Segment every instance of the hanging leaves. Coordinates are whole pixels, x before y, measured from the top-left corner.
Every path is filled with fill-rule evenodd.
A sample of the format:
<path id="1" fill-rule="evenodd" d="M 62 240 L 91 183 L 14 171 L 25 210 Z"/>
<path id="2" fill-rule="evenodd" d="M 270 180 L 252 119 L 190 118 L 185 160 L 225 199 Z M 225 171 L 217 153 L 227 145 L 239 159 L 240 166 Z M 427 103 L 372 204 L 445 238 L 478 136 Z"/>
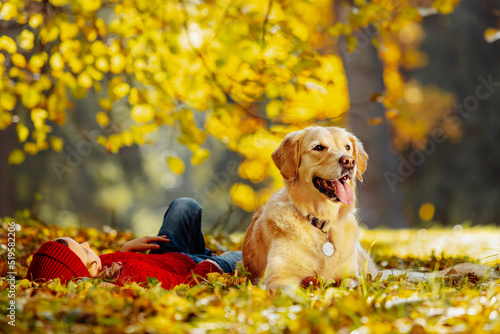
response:
<path id="1" fill-rule="evenodd" d="M 131 112 L 131 116 L 134 121 L 138 123 L 147 123 L 151 121 L 154 117 L 154 109 L 152 106 L 145 104 L 139 104 L 141 105 L 136 105 L 132 108 Z"/>
<path id="2" fill-rule="evenodd" d="M 14 165 L 18 165 L 22 163 L 25 159 L 25 156 L 24 152 L 19 149 L 14 149 L 10 154 L 8 158 L 8 163 Z"/>
<path id="3" fill-rule="evenodd" d="M 230 194 L 233 202 L 237 205 L 247 211 L 250 212 L 254 211 L 258 205 L 258 201 L 255 193 L 252 187 L 241 183 L 235 183 L 231 188 Z"/>
<path id="4" fill-rule="evenodd" d="M 253 0 L 241 2 L 213 1 L 132 0 L 102 1 L 53 0 L 37 3 L 5 0 L 0 9 L 5 31 L 0 38 L 0 60 L 4 65 L 0 70 L 0 131 L 15 123 L 19 141 L 17 149 L 32 154 L 51 148 L 60 152 L 63 143 L 51 136 L 55 126 L 66 125 L 67 113 L 75 99 L 95 99 L 102 110 L 92 111 L 92 117 L 105 133 L 97 140 L 110 153 L 118 152 L 123 147 L 148 142 L 148 134 L 167 124 L 178 129 L 178 141 L 192 151 L 191 164 L 200 165 L 210 156 L 204 142 L 210 134 L 243 157 L 239 175 L 253 183 L 265 182 L 270 175 L 272 180 L 262 187 L 268 190 L 280 185 L 281 178 L 272 165 L 269 155 L 286 133 L 319 122 L 328 124 L 346 114 L 350 107 L 348 88 L 340 53 L 350 55 L 369 41 L 375 44 L 384 63 L 384 82 L 387 89 L 377 100 L 390 110 L 401 110 L 398 115 L 390 111 L 384 116 L 393 127 L 403 124 L 409 109 L 398 105 L 404 96 L 406 83 L 400 71 L 425 65 L 426 58 L 416 50 L 422 36 L 418 23 L 424 13 L 451 13 L 459 0 L 438 0 L 419 8 L 411 1 L 382 0 L 343 2 L 348 14 L 342 23 L 333 14 L 331 0 L 281 2 Z M 374 27 L 378 33 L 365 41 L 355 34 L 367 27 Z M 176 174 L 185 169 L 182 161 L 174 159 L 167 163 Z M 264 191 L 252 194 L 258 204 L 267 196 Z M 235 191 L 235 202 L 250 208 L 241 195 Z M 17 150 L 10 162 L 22 161 Z M 490 40 L 497 34 L 488 30 L 484 37 Z M 340 35 L 345 35 L 345 44 L 339 43 Z M 372 120 L 368 123 L 379 124 L 381 120 Z"/>
<path id="5" fill-rule="evenodd" d="M 166 161 L 169 167 L 173 173 L 177 174 L 181 174 L 184 172 L 185 168 L 185 166 L 183 160 L 177 157 L 169 156 L 171 157 L 167 157 Z"/>

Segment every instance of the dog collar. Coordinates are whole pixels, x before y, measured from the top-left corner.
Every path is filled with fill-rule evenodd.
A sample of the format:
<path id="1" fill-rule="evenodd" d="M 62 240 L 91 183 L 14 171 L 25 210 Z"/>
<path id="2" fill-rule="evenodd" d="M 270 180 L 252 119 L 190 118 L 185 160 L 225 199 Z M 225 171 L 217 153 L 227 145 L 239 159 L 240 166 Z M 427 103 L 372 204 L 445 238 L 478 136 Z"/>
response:
<path id="1" fill-rule="evenodd" d="M 328 220 L 321 220 L 320 222 L 319 218 L 315 217 L 311 217 L 310 213 L 307 217 L 307 218 L 311 224 L 315 227 L 319 229 L 324 233 L 328 233 L 322 229 L 328 222 Z"/>
<path id="2" fill-rule="evenodd" d="M 329 236 L 328 236 L 331 229 L 331 228 L 327 231 L 323 230 L 324 226 L 328 223 L 328 220 L 322 220 L 320 221 L 318 217 L 313 217 L 312 218 L 310 214 L 306 217 L 312 225 L 320 230 L 325 236 L 325 243 L 324 243 L 322 248 L 324 255 L 328 256 L 332 256 L 334 254 L 335 250 L 334 246 L 333 245 L 329 240 Z"/>

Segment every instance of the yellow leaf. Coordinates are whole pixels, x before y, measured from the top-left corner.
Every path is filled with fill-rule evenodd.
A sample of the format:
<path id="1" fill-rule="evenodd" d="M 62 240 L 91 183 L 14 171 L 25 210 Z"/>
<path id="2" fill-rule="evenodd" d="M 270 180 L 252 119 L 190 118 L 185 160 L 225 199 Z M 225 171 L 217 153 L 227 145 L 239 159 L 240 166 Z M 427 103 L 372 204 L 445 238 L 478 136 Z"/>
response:
<path id="1" fill-rule="evenodd" d="M 107 54 L 107 50 L 106 45 L 101 41 L 99 40 L 92 43 L 90 51 L 95 57 L 102 57 L 106 55 Z"/>
<path id="2" fill-rule="evenodd" d="M 28 50 L 32 50 L 34 46 L 34 33 L 28 30 L 23 30 L 19 37 L 19 46 L 24 49 L 30 51 Z"/>
<path id="3" fill-rule="evenodd" d="M 442 14 L 449 14 L 453 12 L 454 11 L 454 7 L 453 0 L 435 0 L 432 7 L 436 9 Z"/>
<path id="4" fill-rule="evenodd" d="M 107 59 L 103 57 L 99 57 L 96 61 L 95 65 L 97 69 L 99 69 L 101 72 L 106 73 L 109 71 L 109 63 Z"/>
<path id="5" fill-rule="evenodd" d="M 94 89 L 97 93 L 101 93 L 103 88 L 102 89 L 102 84 L 100 82 L 96 81 L 94 83 Z"/>
<path id="6" fill-rule="evenodd" d="M 44 126 L 39 129 L 35 129 L 32 134 L 33 139 L 35 140 L 38 148 L 47 146 L 47 142 L 46 141 L 47 137 L 47 133 L 46 133 L 44 128 L 47 128 Z"/>
<path id="7" fill-rule="evenodd" d="M 53 150 L 57 152 L 61 152 L 64 144 L 62 139 L 57 137 L 50 137 L 50 139 L 51 145 Z"/>
<path id="8" fill-rule="evenodd" d="M 120 99 L 124 97 L 128 94 L 130 90 L 130 86 L 127 83 L 123 82 L 114 87 L 113 89 L 113 93 L 115 94 L 116 99 Z"/>
<path id="9" fill-rule="evenodd" d="M 178 174 L 178 175 L 183 173 L 185 169 L 185 165 L 181 158 L 169 156 L 171 157 L 167 157 L 167 161 L 166 161 L 169 167 L 173 173 Z"/>
<path id="10" fill-rule="evenodd" d="M 20 287 L 25 288 L 23 289 L 30 288 L 32 286 L 32 282 L 27 279 L 23 279 L 18 283 L 18 287 Z"/>
<path id="11" fill-rule="evenodd" d="M 279 97 L 280 95 L 280 89 L 278 85 L 275 81 L 271 81 L 265 85 L 265 92 L 268 98 L 270 99 L 274 99 Z"/>
<path id="12" fill-rule="evenodd" d="M 406 20 L 415 21 L 421 21 L 421 17 L 422 17 L 418 9 L 414 7 L 408 7 L 403 11 L 402 15 Z"/>
<path id="13" fill-rule="evenodd" d="M 131 89 L 128 99 L 130 104 L 132 105 L 136 105 L 138 103 L 139 99 L 139 93 L 138 89 L 134 87 L 134 88 Z"/>
<path id="14" fill-rule="evenodd" d="M 17 99 L 15 95 L 9 93 L 4 91 L 5 92 L 0 92 L 0 99 L 2 106 L 3 109 L 9 111 L 14 109 L 16 105 Z"/>
<path id="15" fill-rule="evenodd" d="M 87 66 L 85 70 L 85 71 L 92 79 L 96 81 L 100 81 L 103 80 L 104 76 L 103 76 L 102 72 L 98 71 L 94 66 Z"/>
<path id="16" fill-rule="evenodd" d="M 97 30 L 93 27 L 85 27 L 82 32 L 84 36 L 87 41 L 92 42 L 96 40 L 97 36 Z"/>
<path id="17" fill-rule="evenodd" d="M 14 65 L 20 68 L 25 68 L 26 66 L 26 60 L 24 56 L 18 53 L 16 53 L 12 55 L 11 60 Z"/>
<path id="18" fill-rule="evenodd" d="M 241 183 L 235 183 L 231 188 L 230 193 L 232 200 L 235 204 L 243 209 L 248 212 L 254 211 L 257 207 L 258 200 L 253 189 L 249 186 Z"/>
<path id="19" fill-rule="evenodd" d="M 106 24 L 102 18 L 97 18 L 95 22 L 95 25 L 97 29 L 97 31 L 101 37 L 104 37 L 107 31 Z"/>
<path id="20" fill-rule="evenodd" d="M 127 146 L 131 146 L 133 143 L 133 138 L 134 140 L 132 133 L 129 131 L 124 131 L 121 135 L 123 143 Z"/>
<path id="21" fill-rule="evenodd" d="M 352 35 L 348 35 L 347 37 L 346 35 L 346 41 L 347 51 L 350 53 L 354 52 L 356 50 L 357 46 L 357 41 L 358 43 L 356 36 Z"/>
<path id="22" fill-rule="evenodd" d="M 134 106 L 131 112 L 131 116 L 134 121 L 138 123 L 146 123 L 152 120 L 153 119 L 155 114 L 154 109 L 152 106 L 145 104 L 139 104 Z"/>
<path id="23" fill-rule="evenodd" d="M 255 183 L 261 182 L 267 175 L 267 164 L 266 164 L 256 159 L 254 160 L 244 160 L 240 165 L 238 169 L 239 174 L 243 178 L 248 179 L 252 182 Z"/>
<path id="24" fill-rule="evenodd" d="M 58 38 L 59 34 L 59 29 L 57 25 L 51 24 L 47 24 L 49 25 L 43 25 L 40 31 L 40 40 L 42 44 L 46 44 L 56 40 Z"/>
<path id="25" fill-rule="evenodd" d="M 29 20 L 29 23 L 30 27 L 35 28 L 37 28 L 43 23 L 44 19 L 42 14 L 38 13 L 33 15 L 32 15 Z"/>
<path id="26" fill-rule="evenodd" d="M 308 33 L 307 26 L 302 23 L 298 20 L 294 20 L 293 24 L 292 33 L 301 40 L 305 42 L 308 38 Z"/>
<path id="27" fill-rule="evenodd" d="M 52 86 L 52 82 L 49 77 L 48 75 L 44 74 L 39 77 L 38 82 L 35 83 L 35 86 L 41 91 L 50 89 Z"/>
<path id="28" fill-rule="evenodd" d="M 93 83 L 93 81 L 89 74 L 85 73 L 87 72 L 83 72 L 78 75 L 77 81 L 80 86 L 87 89 L 91 87 Z"/>
<path id="29" fill-rule="evenodd" d="M 32 87 L 28 87 L 22 94 L 21 99 L 22 104 L 27 108 L 30 109 L 34 108 L 40 101 L 41 99 L 41 93 Z"/>
<path id="30" fill-rule="evenodd" d="M 47 54 L 36 54 L 32 56 L 29 61 L 29 66 L 30 70 L 34 71 L 34 69 L 39 69 L 44 66 L 46 59 Z"/>
<path id="31" fill-rule="evenodd" d="M 398 110 L 394 109 L 391 109 L 387 111 L 386 110 L 385 117 L 388 119 L 394 120 L 399 118 L 400 116 L 400 112 Z"/>
<path id="32" fill-rule="evenodd" d="M 352 27 L 348 24 L 341 22 L 336 22 L 334 25 L 329 28 L 328 27 L 328 32 L 334 36 L 347 35 L 351 34 L 352 32 Z"/>
<path id="33" fill-rule="evenodd" d="M 95 62 L 96 57 L 94 55 L 90 54 L 87 54 L 83 56 L 83 59 L 82 59 L 85 64 L 90 65 L 94 64 Z"/>
<path id="34" fill-rule="evenodd" d="M 20 78 L 22 74 L 21 70 L 17 67 L 12 67 L 9 71 L 8 76 L 11 78 Z"/>
<path id="35" fill-rule="evenodd" d="M 210 151 L 209 151 L 205 149 L 201 148 L 197 150 L 196 150 L 193 155 L 191 159 L 191 164 L 195 166 L 200 164 L 204 162 L 210 155 Z"/>
<path id="36" fill-rule="evenodd" d="M 36 145 L 37 152 L 36 153 L 39 151 L 47 150 L 49 147 L 49 145 L 47 141 L 42 141 L 44 142 L 37 142 Z"/>
<path id="37" fill-rule="evenodd" d="M 114 74 L 120 74 L 125 69 L 126 65 L 126 61 L 125 57 L 121 54 L 116 54 L 111 57 L 110 71 Z"/>
<path id="38" fill-rule="evenodd" d="M 106 127 L 109 123 L 110 120 L 107 113 L 101 111 L 96 114 L 96 120 L 98 124 L 102 127 Z"/>
<path id="39" fill-rule="evenodd" d="M 7 51 L 8 53 L 13 54 L 17 52 L 17 46 L 15 42 L 11 37 L 4 35 L 0 37 L 0 50 L 3 49 Z"/>
<path id="40" fill-rule="evenodd" d="M 106 111 L 111 111 L 113 104 L 110 99 L 104 98 L 100 98 L 98 101 L 99 105 Z"/>
<path id="41" fill-rule="evenodd" d="M 40 108 L 36 108 L 31 111 L 31 118 L 35 126 L 35 128 L 42 128 L 45 124 L 45 120 L 46 120 L 48 116 L 48 112 L 45 110 Z"/>
<path id="42" fill-rule="evenodd" d="M 49 3 L 53 5 L 53 6 L 60 7 L 64 6 L 70 2 L 70 0 L 49 0 Z"/>
<path id="43" fill-rule="evenodd" d="M 69 22 L 64 22 L 64 21 L 60 23 L 60 39 L 61 41 L 70 40 L 74 40 L 78 36 L 79 30 L 76 24 Z"/>
<path id="44" fill-rule="evenodd" d="M 499 39 L 500 39 L 500 29 L 492 28 L 487 28 L 484 33 L 484 38 L 488 43 L 492 43 Z"/>
<path id="45" fill-rule="evenodd" d="M 17 82 L 14 87 L 14 91 L 17 95 L 21 95 L 25 93 L 31 88 L 27 83 L 23 82 Z"/>
<path id="46" fill-rule="evenodd" d="M 74 74 L 78 74 L 82 72 L 84 70 L 85 66 L 84 62 L 81 59 L 77 58 L 73 58 L 71 59 L 70 59 L 68 64 Z"/>
<path id="47" fill-rule="evenodd" d="M 6 4 L 5 2 L 1 8 L 0 13 L 0 14 L 3 18 L 2 19 L 6 21 L 8 21 L 12 19 L 12 18 L 16 18 L 18 16 L 18 12 L 16 7 L 15 6 L 12 2 L 6 2 Z"/>
<path id="48" fill-rule="evenodd" d="M 27 138 L 29 134 L 29 132 L 28 128 L 24 125 L 20 123 L 18 123 L 16 127 L 19 142 L 24 142 Z"/>
<path id="49" fill-rule="evenodd" d="M 271 119 L 273 119 L 279 116 L 280 115 L 283 108 L 283 104 L 282 101 L 278 100 L 272 100 L 267 104 L 266 109 L 267 116 Z"/>
<path id="50" fill-rule="evenodd" d="M 25 159 L 25 155 L 24 152 L 19 149 L 14 149 L 10 154 L 8 158 L 8 163 L 12 165 L 18 165 L 22 163 Z"/>
<path id="51" fill-rule="evenodd" d="M 82 6 L 82 8 L 84 11 L 93 12 L 97 11 L 101 6 L 101 0 L 86 0 L 81 2 Z"/>
<path id="52" fill-rule="evenodd" d="M 0 130 L 4 130 L 5 129 L 11 124 L 12 124 L 12 114 L 9 112 L 4 112 L 0 110 Z"/>
<path id="53" fill-rule="evenodd" d="M 63 70 L 65 65 L 64 62 L 62 55 L 58 52 L 56 52 L 50 57 L 50 61 L 49 62 L 51 66 L 52 69 L 56 71 L 59 71 Z"/>
<path id="54" fill-rule="evenodd" d="M 147 64 L 146 63 L 143 59 L 139 59 L 135 60 L 133 65 L 135 70 L 137 71 L 141 71 L 146 69 Z"/>
<path id="55" fill-rule="evenodd" d="M 425 203 L 420 207 L 419 211 L 419 215 L 422 220 L 426 221 L 430 221 L 433 217 L 434 216 L 435 208 L 433 204 L 429 203 Z"/>

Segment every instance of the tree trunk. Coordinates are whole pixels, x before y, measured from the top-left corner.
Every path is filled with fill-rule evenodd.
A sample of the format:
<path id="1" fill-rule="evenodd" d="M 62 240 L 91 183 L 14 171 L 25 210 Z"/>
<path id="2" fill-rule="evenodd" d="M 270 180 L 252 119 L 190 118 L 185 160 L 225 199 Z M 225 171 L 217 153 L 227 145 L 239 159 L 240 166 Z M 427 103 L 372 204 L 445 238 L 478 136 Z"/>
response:
<path id="1" fill-rule="evenodd" d="M 8 158 L 10 153 L 14 147 L 15 139 L 15 135 L 14 126 L 11 126 L 0 132 L 0 204 L 0 217 L 8 216 L 12 217 L 16 209 L 15 207 L 14 194 L 13 178 L 11 174 L 14 167 L 8 164 Z"/>
<path id="2" fill-rule="evenodd" d="M 358 48 L 352 53 L 347 53 L 345 39 L 341 38 L 339 44 L 339 52 L 343 61 L 347 79 L 351 105 L 349 113 L 349 121 L 352 132 L 361 140 L 369 156 L 368 167 L 364 177 L 364 181 L 358 189 L 358 216 L 361 222 L 370 227 L 383 226 L 394 228 L 408 227 L 409 223 L 403 212 L 403 205 L 402 190 L 400 185 L 390 186 L 385 179 L 384 173 L 389 172 L 398 175 L 398 161 L 396 157 L 390 150 L 390 139 L 389 126 L 385 122 L 379 126 L 368 125 L 367 120 L 384 114 L 384 107 L 380 104 L 371 101 L 372 93 L 382 93 L 384 89 L 382 74 L 383 69 L 376 50 L 370 42 L 371 37 L 375 36 L 375 29 L 369 27 L 358 34 Z M 340 3 L 336 0 L 335 11 L 337 20 L 342 21 L 346 14 Z"/>

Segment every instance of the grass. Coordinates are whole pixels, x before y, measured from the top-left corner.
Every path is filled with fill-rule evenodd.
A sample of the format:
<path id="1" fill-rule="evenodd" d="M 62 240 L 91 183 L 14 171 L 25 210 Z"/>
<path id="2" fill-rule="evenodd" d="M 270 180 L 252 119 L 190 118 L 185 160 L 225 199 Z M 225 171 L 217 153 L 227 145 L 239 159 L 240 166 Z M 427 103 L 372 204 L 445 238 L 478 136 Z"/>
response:
<path id="1" fill-rule="evenodd" d="M 61 228 L 44 224 L 32 218 L 28 212 L 22 212 L 14 219 L 4 219 L 0 226 L 1 243 L 5 246 L 8 223 L 14 220 L 19 226 L 16 232 L 16 287 L 15 298 L 9 298 L 9 282 L 1 278 L 0 305 L 3 314 L 0 320 L 0 332 L 5 333 L 258 333 L 419 333 L 500 333 L 500 281 L 484 279 L 472 276 L 451 276 L 426 282 L 410 283 L 403 276 L 391 277 L 385 280 L 369 277 L 356 288 L 338 287 L 320 278 L 309 286 L 273 291 L 249 283 L 242 269 L 232 275 L 211 274 L 206 281 L 194 287 L 178 286 L 170 292 L 152 283 L 145 285 L 131 284 L 121 287 L 109 288 L 97 287 L 97 280 L 90 280 L 65 286 L 56 281 L 40 285 L 23 280 L 31 255 L 42 242 L 64 235 L 73 236 L 78 240 L 87 240 L 101 253 L 119 249 L 122 244 L 134 237 L 131 232 L 118 232 L 106 227 L 103 231 L 92 229 Z M 438 269 L 465 261 L 488 264 L 499 270 L 500 229 L 490 227 L 455 229 L 409 230 L 362 230 L 361 239 L 381 268 L 407 268 L 421 266 L 432 269 Z M 242 235 L 207 236 L 207 246 L 218 252 L 240 248 Z M 11 300 L 15 300 L 15 327 L 8 324 L 7 309 Z M 0 268 L 3 278 L 7 272 L 6 261 L 1 261 Z"/>

